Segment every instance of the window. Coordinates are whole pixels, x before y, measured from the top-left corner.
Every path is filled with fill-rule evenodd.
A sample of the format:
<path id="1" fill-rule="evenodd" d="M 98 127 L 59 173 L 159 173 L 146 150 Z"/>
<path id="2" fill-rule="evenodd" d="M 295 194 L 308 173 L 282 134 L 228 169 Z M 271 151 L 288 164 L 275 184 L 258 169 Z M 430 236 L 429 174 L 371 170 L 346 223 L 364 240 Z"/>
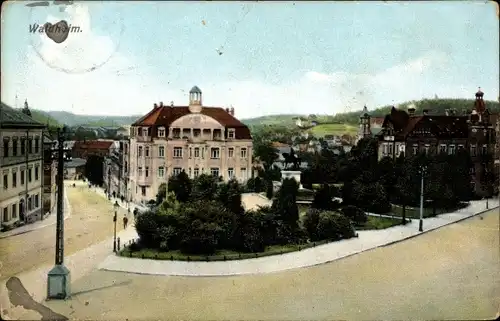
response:
<path id="1" fill-rule="evenodd" d="M 3 179 L 3 183 L 4 189 L 7 189 L 8 187 L 8 175 L 6 174 L 4 174 Z"/>
<path id="2" fill-rule="evenodd" d="M 235 138 L 235 133 L 233 129 L 230 129 L 228 132 L 228 138 L 233 139 Z"/>
<path id="3" fill-rule="evenodd" d="M 231 179 L 233 178 L 234 174 L 234 169 L 232 168 L 228 168 L 228 178 Z"/>
<path id="4" fill-rule="evenodd" d="M 477 148 L 476 144 L 471 144 L 470 148 L 470 152 L 471 156 L 476 156 L 476 152 Z"/>
<path id="5" fill-rule="evenodd" d="M 412 148 L 413 154 L 413 155 L 417 155 L 418 153 L 418 144 L 413 144 Z"/>
<path id="6" fill-rule="evenodd" d="M 165 137 L 165 129 L 161 128 L 159 128 L 158 131 L 158 136 L 161 137 Z"/>
<path id="7" fill-rule="evenodd" d="M 142 157 L 142 150 L 143 150 L 142 146 L 139 146 L 138 149 L 138 156 L 141 157 Z"/>
<path id="8" fill-rule="evenodd" d="M 441 144 L 440 147 L 440 153 L 446 153 L 447 151 L 447 145 L 445 144 Z"/>
<path id="9" fill-rule="evenodd" d="M 388 154 L 388 145 L 387 143 L 383 143 L 383 154 L 386 155 Z"/>
<path id="10" fill-rule="evenodd" d="M 17 156 L 18 152 L 18 140 L 16 139 L 14 140 L 13 141 L 12 150 L 12 154 L 13 156 Z"/>
<path id="11" fill-rule="evenodd" d="M 394 145 L 391 143 L 389 143 L 389 155 L 392 155 L 393 153 Z"/>
<path id="12" fill-rule="evenodd" d="M 21 139 L 20 149 L 20 153 L 21 155 L 25 155 L 26 149 L 26 143 L 25 139 Z"/>
<path id="13" fill-rule="evenodd" d="M 33 208 L 38 208 L 39 206 L 39 195 L 37 194 L 33 197 L 35 198 L 35 202 L 33 203 L 35 203 L 35 207 Z"/>
<path id="14" fill-rule="evenodd" d="M 194 173 L 194 177 L 198 177 L 199 175 L 199 168 L 194 168 L 193 175 Z"/>
<path id="15" fill-rule="evenodd" d="M 145 177 L 149 177 L 149 167 L 145 167 Z"/>
<path id="16" fill-rule="evenodd" d="M 3 141 L 4 143 L 4 147 L 3 145 L 4 151 L 4 157 L 9 157 L 9 141 L 8 139 L 4 139 Z"/>
<path id="17" fill-rule="evenodd" d="M 228 156 L 229 158 L 233 158 L 234 156 L 234 148 L 230 147 L 232 148 L 228 148 Z"/>
<path id="18" fill-rule="evenodd" d="M 15 187 L 17 186 L 17 174 L 18 173 L 14 172 L 12 174 L 12 186 Z"/>
<path id="19" fill-rule="evenodd" d="M 429 144 L 425 144 L 424 147 L 424 153 L 426 154 L 430 153 L 429 152 L 430 145 Z"/>
<path id="20" fill-rule="evenodd" d="M 246 181 L 247 179 L 247 172 L 246 168 L 241 168 L 240 171 L 242 180 Z"/>
<path id="21" fill-rule="evenodd" d="M 29 168 L 28 171 L 28 182 L 31 183 L 32 181 L 32 168 Z"/>
<path id="22" fill-rule="evenodd" d="M 189 148 L 189 157 L 191 160 L 192 156 L 192 148 Z"/>
<path id="23" fill-rule="evenodd" d="M 8 209 L 6 206 L 3 210 L 3 220 L 4 222 L 8 222 L 9 220 L 8 213 Z"/>
<path id="24" fill-rule="evenodd" d="M 210 172 L 212 176 L 218 177 L 219 175 L 219 168 L 210 168 Z"/>
<path id="25" fill-rule="evenodd" d="M 178 175 L 182 172 L 182 168 L 181 168 L 175 167 L 177 168 L 173 168 L 173 174 L 174 176 Z"/>
<path id="26" fill-rule="evenodd" d="M 199 158 L 200 154 L 200 151 L 198 147 L 194 148 L 194 156 L 195 158 Z"/>
<path id="27" fill-rule="evenodd" d="M 29 196 L 28 199 L 28 211 L 31 211 L 33 209 L 32 196 Z"/>
<path id="28" fill-rule="evenodd" d="M 12 209 L 11 214 L 12 218 L 17 218 L 17 204 L 12 204 Z"/>
<path id="29" fill-rule="evenodd" d="M 127 173 L 128 171 L 128 163 L 129 162 L 125 161 L 124 172 Z"/>
<path id="30" fill-rule="evenodd" d="M 39 153 L 40 142 L 40 138 L 38 137 L 36 137 L 35 140 L 35 153 Z"/>
<path id="31" fill-rule="evenodd" d="M 145 150 L 145 156 L 148 157 L 149 157 L 149 147 L 146 147 Z"/>
<path id="32" fill-rule="evenodd" d="M 26 171 L 22 170 L 20 172 L 20 184 L 23 185 L 25 184 L 25 172 Z"/>
<path id="33" fill-rule="evenodd" d="M 458 147 L 459 150 L 463 150 L 464 149 L 464 145 L 463 144 L 459 144 Z"/>
<path id="34" fill-rule="evenodd" d="M 32 154 L 33 152 L 33 140 L 31 136 L 28 140 L 28 154 Z"/>
<path id="35" fill-rule="evenodd" d="M 141 186 L 141 192 L 142 196 L 146 196 L 146 186 Z"/>
<path id="36" fill-rule="evenodd" d="M 482 153 L 483 155 L 487 154 L 488 149 L 486 144 L 483 144 L 482 147 Z"/>
<path id="37" fill-rule="evenodd" d="M 158 176 L 159 178 L 163 178 L 165 174 L 165 170 L 163 166 L 160 166 L 158 169 Z"/>
<path id="38" fill-rule="evenodd" d="M 211 148 L 211 158 L 214 159 L 218 159 L 220 156 L 220 149 L 218 148 Z"/>
<path id="39" fill-rule="evenodd" d="M 37 165 L 35 168 L 35 180 L 36 182 L 39 178 L 39 168 Z"/>
<path id="40" fill-rule="evenodd" d="M 143 136 L 148 136 L 148 128 L 143 128 L 142 130 Z"/>
<path id="41" fill-rule="evenodd" d="M 158 149 L 158 153 L 159 157 L 165 157 L 165 150 L 164 146 L 160 146 Z"/>
<path id="42" fill-rule="evenodd" d="M 174 147 L 173 152 L 173 157 L 176 158 L 181 158 L 183 157 L 182 152 L 183 152 L 182 147 Z"/>
<path id="43" fill-rule="evenodd" d="M 241 148 L 240 152 L 241 158 L 247 158 L 247 149 L 245 148 Z"/>
<path id="44" fill-rule="evenodd" d="M 455 154 L 455 145 L 449 145 L 448 153 L 451 154 L 449 155 Z"/>
<path id="45" fill-rule="evenodd" d="M 142 167 L 138 167 L 138 176 L 142 176 Z"/>

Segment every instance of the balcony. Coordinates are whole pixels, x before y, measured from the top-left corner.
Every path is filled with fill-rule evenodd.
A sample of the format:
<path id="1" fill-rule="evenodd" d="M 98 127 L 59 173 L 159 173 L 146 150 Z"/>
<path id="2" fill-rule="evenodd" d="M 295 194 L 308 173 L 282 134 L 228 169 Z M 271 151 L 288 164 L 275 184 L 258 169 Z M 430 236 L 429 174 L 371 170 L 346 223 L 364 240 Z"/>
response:
<path id="1" fill-rule="evenodd" d="M 138 177 L 136 182 L 137 182 L 138 185 L 145 186 L 151 186 L 153 182 L 153 175 L 152 177 L 151 175 L 147 177 L 143 176 Z"/>

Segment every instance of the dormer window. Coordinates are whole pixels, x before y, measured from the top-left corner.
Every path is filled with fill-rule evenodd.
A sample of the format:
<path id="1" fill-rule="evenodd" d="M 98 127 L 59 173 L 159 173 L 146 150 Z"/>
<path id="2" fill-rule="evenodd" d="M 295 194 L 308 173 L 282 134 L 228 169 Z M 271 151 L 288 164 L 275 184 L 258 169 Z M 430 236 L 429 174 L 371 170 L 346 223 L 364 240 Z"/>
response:
<path id="1" fill-rule="evenodd" d="M 142 134 L 143 132 L 142 136 L 149 136 L 148 133 L 148 128 L 142 128 Z"/>
<path id="2" fill-rule="evenodd" d="M 165 128 L 161 127 L 159 128 L 158 129 L 158 137 L 165 137 Z"/>
<path id="3" fill-rule="evenodd" d="M 235 130 L 231 128 L 231 129 L 228 130 L 228 138 L 230 139 L 234 139 L 235 137 Z"/>

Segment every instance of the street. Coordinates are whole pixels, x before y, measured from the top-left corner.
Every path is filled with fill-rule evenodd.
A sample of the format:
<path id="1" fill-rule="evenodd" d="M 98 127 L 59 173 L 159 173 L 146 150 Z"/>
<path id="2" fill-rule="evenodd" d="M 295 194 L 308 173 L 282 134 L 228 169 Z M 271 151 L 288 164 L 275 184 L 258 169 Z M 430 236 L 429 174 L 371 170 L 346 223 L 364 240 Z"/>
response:
<path id="1" fill-rule="evenodd" d="M 73 298 L 69 301 L 52 301 L 45 303 L 49 308 L 72 319 L 119 320 L 127 319 L 251 319 L 272 320 L 281 319 L 310 320 L 343 319 L 355 320 L 368 319 L 482 319 L 493 318 L 499 310 L 500 295 L 498 267 L 499 221 L 498 208 L 489 212 L 390 246 L 382 247 L 330 263 L 312 267 L 270 274 L 233 277 L 180 277 L 152 276 L 100 271 L 94 271 L 73 283 Z"/>
<path id="2" fill-rule="evenodd" d="M 77 182 L 77 187 L 72 187 L 73 182 L 65 182 L 67 195 L 71 206 L 71 216 L 65 222 L 64 236 L 65 240 L 65 257 L 107 239 L 113 235 L 113 206 L 104 198 L 89 189 L 87 185 L 82 182 Z M 2 280 L 45 264 L 50 264 L 54 262 L 55 253 L 56 225 L 54 224 L 27 233 L 0 239 L 0 259 L 2 266 Z M 122 218 L 127 212 L 121 207 L 118 212 L 117 232 L 123 229 Z"/>

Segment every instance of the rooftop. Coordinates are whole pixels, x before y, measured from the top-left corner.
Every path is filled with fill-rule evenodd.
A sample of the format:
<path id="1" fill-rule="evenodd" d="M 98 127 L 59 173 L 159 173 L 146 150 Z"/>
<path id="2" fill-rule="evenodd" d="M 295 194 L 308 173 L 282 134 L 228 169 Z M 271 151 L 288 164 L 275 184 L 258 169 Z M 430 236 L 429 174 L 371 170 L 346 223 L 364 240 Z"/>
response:
<path id="1" fill-rule="evenodd" d="M 39 128 L 41 129 L 46 127 L 45 125 L 34 120 L 34 119 L 18 110 L 15 109 L 2 102 L 0 108 L 0 127 L 5 128 Z"/>

